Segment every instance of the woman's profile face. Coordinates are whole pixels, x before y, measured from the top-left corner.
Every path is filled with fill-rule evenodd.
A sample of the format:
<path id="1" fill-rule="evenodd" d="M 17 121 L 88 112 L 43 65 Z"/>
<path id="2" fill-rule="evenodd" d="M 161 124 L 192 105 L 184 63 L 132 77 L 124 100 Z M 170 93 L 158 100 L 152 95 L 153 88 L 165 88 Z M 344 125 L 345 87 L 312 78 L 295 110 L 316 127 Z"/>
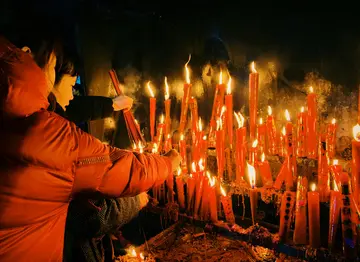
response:
<path id="1" fill-rule="evenodd" d="M 59 105 L 66 111 L 66 107 L 73 98 L 73 87 L 75 84 L 77 78 L 76 76 L 72 76 L 68 74 L 64 74 L 61 78 L 61 79 L 55 86 L 53 90 L 53 92 Z"/>

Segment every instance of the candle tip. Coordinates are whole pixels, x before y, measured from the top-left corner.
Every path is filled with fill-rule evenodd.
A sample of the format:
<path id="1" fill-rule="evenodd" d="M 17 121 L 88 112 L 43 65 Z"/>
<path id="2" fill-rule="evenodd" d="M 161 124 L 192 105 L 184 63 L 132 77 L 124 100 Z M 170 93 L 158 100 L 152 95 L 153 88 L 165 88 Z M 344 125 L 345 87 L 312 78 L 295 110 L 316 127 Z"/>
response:
<path id="1" fill-rule="evenodd" d="M 269 116 L 272 115 L 272 110 L 271 106 L 268 106 L 268 114 Z"/>
<path id="2" fill-rule="evenodd" d="M 316 189 L 316 184 L 314 183 L 312 183 L 310 187 L 312 192 L 314 192 Z"/>
<path id="3" fill-rule="evenodd" d="M 290 114 L 288 110 L 286 108 L 285 113 L 285 117 L 287 121 L 288 121 L 292 120 L 290 118 Z"/>
<path id="4" fill-rule="evenodd" d="M 254 188 L 256 184 L 256 172 L 254 166 L 253 166 L 248 163 L 247 164 L 248 175 L 249 181 L 251 188 Z"/>
<path id="5" fill-rule="evenodd" d="M 309 88 L 309 92 L 312 93 L 314 92 L 313 87 L 311 85 Z"/>
<path id="6" fill-rule="evenodd" d="M 335 124 L 336 123 L 336 119 L 334 117 L 332 120 L 332 124 Z"/>
<path id="7" fill-rule="evenodd" d="M 353 136 L 356 141 L 360 141 L 360 125 L 358 124 L 354 126 L 353 129 Z"/>
<path id="8" fill-rule="evenodd" d="M 257 73 L 257 71 L 255 67 L 255 63 L 254 60 L 251 64 L 251 69 L 252 73 Z"/>
<path id="9" fill-rule="evenodd" d="M 302 106 L 300 110 L 303 114 L 304 111 L 304 106 Z"/>

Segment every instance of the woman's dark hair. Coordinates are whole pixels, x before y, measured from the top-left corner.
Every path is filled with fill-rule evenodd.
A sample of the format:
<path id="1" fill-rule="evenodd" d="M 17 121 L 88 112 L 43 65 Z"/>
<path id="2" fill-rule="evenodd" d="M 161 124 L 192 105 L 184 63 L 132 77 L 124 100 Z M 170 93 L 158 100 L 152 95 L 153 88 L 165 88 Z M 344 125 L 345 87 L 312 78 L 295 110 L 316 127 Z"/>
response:
<path id="1" fill-rule="evenodd" d="M 62 79 L 63 75 L 77 76 L 77 70 L 78 58 L 74 51 L 67 47 L 66 47 L 63 54 L 62 61 L 56 64 L 56 73 L 55 84 L 60 83 L 58 82 Z"/>

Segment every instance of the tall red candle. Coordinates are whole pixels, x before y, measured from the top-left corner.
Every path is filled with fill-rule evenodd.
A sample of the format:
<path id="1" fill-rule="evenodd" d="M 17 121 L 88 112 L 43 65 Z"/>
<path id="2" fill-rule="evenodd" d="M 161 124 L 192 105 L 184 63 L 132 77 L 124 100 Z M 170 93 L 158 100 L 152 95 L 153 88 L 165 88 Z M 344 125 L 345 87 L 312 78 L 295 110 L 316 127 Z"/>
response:
<path id="1" fill-rule="evenodd" d="M 306 232 L 307 224 L 307 208 L 306 210 L 307 202 L 307 194 L 308 182 L 306 177 L 299 176 L 297 182 L 296 198 L 295 215 L 295 227 L 294 231 L 293 240 L 295 244 L 306 244 L 307 242 L 307 230 Z"/>
<path id="2" fill-rule="evenodd" d="M 181 168 L 179 168 L 177 173 L 176 180 L 176 184 L 177 194 L 179 206 L 181 209 L 185 209 L 185 201 L 184 188 L 184 184 L 182 175 L 182 171 Z"/>
<path id="3" fill-rule="evenodd" d="M 241 114 L 241 113 L 238 114 L 234 113 L 237 121 L 238 123 L 238 127 L 236 130 L 236 145 L 235 149 L 236 173 L 236 182 L 239 183 L 243 180 L 245 173 L 245 169 L 246 149 L 246 128 L 244 125 L 244 118 Z"/>
<path id="4" fill-rule="evenodd" d="M 189 107 L 190 105 L 191 119 L 192 125 L 191 129 L 193 134 L 197 134 L 196 133 L 199 129 L 198 125 L 199 121 L 198 112 L 198 106 L 196 98 L 192 97 L 190 98 Z"/>
<path id="5" fill-rule="evenodd" d="M 222 128 L 222 122 L 220 118 L 218 121 L 216 135 L 216 152 L 217 156 L 218 176 L 220 180 L 220 182 L 223 178 L 223 176 L 225 161 L 225 145 L 224 141 L 225 135 L 224 131 Z"/>
<path id="6" fill-rule="evenodd" d="M 196 189 L 195 196 L 194 215 L 197 217 L 200 209 L 200 205 L 203 191 L 204 184 L 203 186 L 204 181 L 204 177 L 205 167 L 204 168 L 202 158 L 199 162 L 199 169 L 198 176 L 195 187 Z"/>
<path id="7" fill-rule="evenodd" d="M 285 182 L 287 190 L 290 190 L 294 185 L 294 178 L 293 174 L 295 174 L 296 170 L 296 162 L 294 146 L 293 133 L 293 125 L 290 121 L 290 115 L 288 111 L 288 110 L 285 111 L 286 121 L 287 119 L 286 128 L 286 135 L 285 139 L 286 147 L 286 158 L 288 158 L 288 168 L 289 172 L 287 172 L 287 176 L 285 178 Z"/>
<path id="8" fill-rule="evenodd" d="M 341 165 L 338 164 L 338 160 L 336 159 L 334 159 L 333 162 L 333 164 L 329 166 L 329 171 L 331 176 L 334 183 L 336 183 L 337 188 L 340 188 L 341 186 L 340 176 L 342 172 L 343 169 Z"/>
<path id="9" fill-rule="evenodd" d="M 231 224 L 235 224 L 235 218 L 232 207 L 232 201 L 231 196 L 228 196 L 222 186 L 220 186 L 221 196 L 221 202 L 224 210 L 226 221 Z"/>
<path id="10" fill-rule="evenodd" d="M 327 152 L 328 157 L 331 159 L 335 156 L 336 137 L 336 131 L 337 127 L 336 120 L 337 119 L 333 118 L 331 124 L 330 122 L 327 126 L 326 138 Z"/>
<path id="11" fill-rule="evenodd" d="M 181 164 L 183 169 L 187 169 L 187 161 L 186 146 L 186 142 L 184 138 L 184 135 L 182 134 L 180 135 L 179 146 L 179 151 L 180 155 L 182 158 L 182 162 Z"/>
<path id="12" fill-rule="evenodd" d="M 269 105 L 268 107 L 268 115 L 266 123 L 267 137 L 267 142 L 268 154 L 271 155 L 275 155 L 277 151 L 277 134 L 274 117 L 272 114 L 272 109 Z"/>
<path id="13" fill-rule="evenodd" d="M 200 146 L 199 144 L 200 150 L 200 159 L 204 159 L 204 165 L 206 166 L 207 153 L 208 145 L 208 141 L 207 136 L 203 136 L 200 141 Z"/>
<path id="14" fill-rule="evenodd" d="M 156 99 L 150 85 L 150 80 L 147 84 L 147 87 L 150 94 L 150 132 L 151 140 L 154 141 L 155 129 L 155 122 L 156 104 Z"/>
<path id="15" fill-rule="evenodd" d="M 170 112 L 171 106 L 171 102 L 169 88 L 167 81 L 167 77 L 165 77 L 165 99 L 164 103 L 165 107 L 165 137 L 168 137 L 169 133 L 170 135 L 171 121 L 171 117 Z"/>
<path id="16" fill-rule="evenodd" d="M 334 246 L 335 242 L 337 229 L 339 221 L 341 204 L 341 194 L 337 185 L 336 181 L 334 181 L 333 184 L 333 189 L 330 194 L 330 203 L 329 224 L 328 243 L 328 247 L 331 248 Z"/>
<path id="17" fill-rule="evenodd" d="M 309 228 L 309 243 L 311 247 L 316 248 L 320 247 L 320 198 L 319 193 L 315 191 L 316 189 L 316 185 L 312 183 L 311 188 L 311 192 L 308 192 L 308 206 Z"/>
<path id="18" fill-rule="evenodd" d="M 271 170 L 269 163 L 265 158 L 265 154 L 263 152 L 261 156 L 261 161 L 258 162 L 257 165 L 260 172 L 262 182 L 264 187 L 268 187 L 268 188 L 273 186 L 273 181 L 272 177 Z"/>
<path id="19" fill-rule="evenodd" d="M 258 101 L 258 95 L 259 79 L 259 75 L 255 68 L 255 62 L 251 62 L 251 72 L 249 75 L 249 93 L 250 123 L 250 140 L 253 141 L 256 137 L 256 125 Z"/>
<path id="20" fill-rule="evenodd" d="M 308 106 L 307 122 L 306 127 L 307 125 L 307 153 L 309 158 L 311 158 L 316 159 L 317 153 L 317 144 L 318 146 L 317 135 L 316 125 L 317 117 L 317 108 L 316 95 L 313 91 L 313 87 L 310 87 L 310 91 L 308 95 L 307 96 L 307 108 Z"/>
<path id="21" fill-rule="evenodd" d="M 193 206 L 195 191 L 195 179 L 193 174 L 190 174 L 187 180 L 187 211 L 189 212 L 193 210 Z"/>
<path id="22" fill-rule="evenodd" d="M 180 133 L 183 133 L 184 132 L 187 120 L 188 110 L 188 105 L 191 92 L 190 73 L 188 67 L 188 63 L 190 62 L 191 56 L 190 54 L 189 59 L 185 65 L 186 83 L 184 83 L 183 95 L 182 100 L 181 109 L 180 120 L 180 124 L 179 129 Z"/>
<path id="23" fill-rule="evenodd" d="M 222 107 L 223 107 L 224 102 L 225 88 L 225 84 L 223 84 L 222 79 L 222 70 L 220 73 L 219 80 L 219 84 L 216 85 L 215 94 L 213 104 L 212 113 L 210 121 L 210 130 L 209 135 L 211 139 L 213 135 L 213 133 L 216 129 L 217 123 L 216 123 L 218 118 L 220 117 Z M 225 121 L 224 124 L 225 126 Z"/>
<path id="24" fill-rule="evenodd" d="M 211 179 L 209 179 L 209 203 L 210 219 L 212 222 L 216 222 L 218 221 L 217 206 L 216 187 L 216 179 L 215 177 L 211 177 Z"/>
<path id="25" fill-rule="evenodd" d="M 357 204 L 360 204 L 360 125 L 358 124 L 353 127 L 352 153 L 352 187 L 355 198 Z"/>
<path id="26" fill-rule="evenodd" d="M 266 128 L 266 124 L 264 123 L 262 118 L 259 119 L 259 123 L 257 126 L 257 132 L 258 148 L 258 152 L 261 156 L 261 154 L 267 152 L 266 145 L 266 132 L 267 132 Z"/>
<path id="27" fill-rule="evenodd" d="M 278 149 L 277 151 L 279 156 L 286 156 L 286 148 L 285 144 L 286 130 L 285 125 L 278 134 L 277 139 L 278 137 Z"/>
<path id="28" fill-rule="evenodd" d="M 319 148 L 318 159 L 318 185 L 320 196 L 320 201 L 323 202 L 328 202 L 330 194 L 329 173 L 328 163 L 327 152 L 327 145 L 326 143 L 325 134 L 322 134 L 320 138 Z"/>
<path id="29" fill-rule="evenodd" d="M 165 126 L 164 119 L 164 115 L 161 115 L 159 124 L 157 126 L 157 130 L 156 139 L 157 141 L 156 140 L 160 153 L 162 149 L 162 144 L 164 133 Z"/>
<path id="30" fill-rule="evenodd" d="M 230 148 L 232 148 L 233 142 L 233 101 L 233 97 L 231 91 L 231 76 L 228 81 L 227 89 L 227 93 L 225 97 L 226 113 L 227 134 L 228 141 Z"/>
<path id="31" fill-rule="evenodd" d="M 307 155 L 306 136 L 306 127 L 307 119 L 306 121 L 307 112 L 304 112 L 304 107 L 302 107 L 297 119 L 297 156 L 302 157 L 306 157 Z"/>

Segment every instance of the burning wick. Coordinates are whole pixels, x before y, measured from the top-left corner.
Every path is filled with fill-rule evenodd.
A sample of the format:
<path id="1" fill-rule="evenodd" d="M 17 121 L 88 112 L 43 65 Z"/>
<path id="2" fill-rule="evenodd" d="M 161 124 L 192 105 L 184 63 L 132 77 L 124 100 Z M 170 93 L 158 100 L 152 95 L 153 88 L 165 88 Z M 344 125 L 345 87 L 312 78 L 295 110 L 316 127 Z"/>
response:
<path id="1" fill-rule="evenodd" d="M 334 159 L 333 161 L 333 165 L 338 165 L 338 159 Z"/>
<path id="2" fill-rule="evenodd" d="M 304 107 L 302 106 L 300 110 L 301 113 L 305 112 L 304 111 Z"/>
<path id="3" fill-rule="evenodd" d="M 196 173 L 196 166 L 195 162 L 192 162 L 192 172 L 195 173 Z"/>
<path id="4" fill-rule="evenodd" d="M 151 97 L 155 97 L 152 89 L 150 85 L 150 81 L 148 81 L 147 86 L 149 92 Z"/>
<path id="5" fill-rule="evenodd" d="M 360 141 L 360 125 L 358 124 L 354 126 L 353 129 L 353 136 L 356 141 Z"/>
<path id="6" fill-rule="evenodd" d="M 291 121 L 289 112 L 286 108 L 285 113 L 285 117 L 287 121 L 290 121 L 290 119 Z"/>
<path id="7" fill-rule="evenodd" d="M 254 60 L 251 64 L 251 69 L 252 73 L 257 73 L 257 71 L 255 67 L 255 63 Z"/>
<path id="8" fill-rule="evenodd" d="M 230 95 L 231 93 L 231 84 L 232 80 L 230 76 L 228 81 L 227 88 L 227 94 Z"/>
<path id="9" fill-rule="evenodd" d="M 282 133 L 285 137 L 286 133 L 286 129 L 284 125 L 282 129 Z"/>
<path id="10" fill-rule="evenodd" d="M 160 124 L 163 124 L 164 122 L 164 117 L 163 113 L 160 117 Z"/>
<path id="11" fill-rule="evenodd" d="M 222 82 L 222 71 L 220 71 L 219 79 L 219 83 L 221 86 Z"/>
<path id="12" fill-rule="evenodd" d="M 334 118 L 333 117 L 332 122 L 333 125 L 336 124 L 336 119 Z"/>
<path id="13" fill-rule="evenodd" d="M 314 91 L 312 86 L 310 86 L 309 89 L 309 93 L 313 93 Z"/>
<path id="14" fill-rule="evenodd" d="M 263 123 L 263 119 L 261 117 L 259 120 L 259 124 L 262 125 Z"/>
<path id="15" fill-rule="evenodd" d="M 244 125 L 244 118 L 240 112 L 237 114 L 234 112 L 234 114 L 238 124 L 238 128 L 242 128 Z"/>
<path id="16" fill-rule="evenodd" d="M 268 106 L 268 115 L 271 116 L 272 114 L 272 110 L 271 106 Z"/>
<path id="17" fill-rule="evenodd" d="M 256 184 L 256 174 L 254 166 L 250 165 L 251 164 L 247 163 L 248 172 L 249 182 L 252 189 L 254 189 Z"/>
<path id="18" fill-rule="evenodd" d="M 189 57 L 187 63 L 185 65 L 186 81 L 187 84 L 190 84 L 190 73 L 188 67 L 188 63 L 190 62 L 191 58 L 191 54 L 189 54 Z"/>
<path id="19" fill-rule="evenodd" d="M 169 87 L 167 81 L 167 77 L 165 77 L 165 100 L 168 100 L 170 96 L 169 91 Z"/>
<path id="20" fill-rule="evenodd" d="M 316 184 L 314 183 L 312 183 L 310 187 L 310 188 L 313 193 L 316 189 Z"/>

